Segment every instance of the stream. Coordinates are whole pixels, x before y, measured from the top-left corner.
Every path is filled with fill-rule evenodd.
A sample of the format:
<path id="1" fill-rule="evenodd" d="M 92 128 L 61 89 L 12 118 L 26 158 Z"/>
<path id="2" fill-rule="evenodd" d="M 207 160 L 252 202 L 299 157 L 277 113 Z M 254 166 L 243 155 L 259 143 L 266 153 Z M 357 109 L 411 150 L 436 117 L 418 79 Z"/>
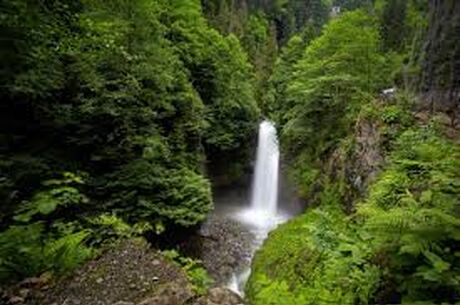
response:
<path id="1" fill-rule="evenodd" d="M 228 192 L 217 197 L 216 204 L 215 217 L 235 222 L 248 234 L 237 234 L 235 239 L 241 239 L 236 243 L 246 248 L 244 253 L 245 259 L 235 263 L 234 267 L 226 276 L 226 287 L 243 296 L 245 285 L 250 275 L 250 264 L 256 250 L 260 247 L 270 231 L 280 224 L 288 220 L 294 213 L 280 203 L 286 200 L 280 200 L 280 155 L 276 129 L 270 121 L 262 121 L 259 126 L 258 141 L 254 172 L 251 186 L 249 190 Z"/>

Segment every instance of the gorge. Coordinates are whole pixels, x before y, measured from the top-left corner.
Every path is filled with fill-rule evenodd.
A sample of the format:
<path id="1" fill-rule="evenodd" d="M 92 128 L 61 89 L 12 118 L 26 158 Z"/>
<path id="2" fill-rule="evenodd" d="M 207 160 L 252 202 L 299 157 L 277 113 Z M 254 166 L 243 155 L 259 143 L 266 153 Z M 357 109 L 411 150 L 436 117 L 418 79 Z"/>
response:
<path id="1" fill-rule="evenodd" d="M 258 141 L 251 195 L 250 205 L 234 211 L 230 216 L 246 227 L 252 233 L 253 239 L 250 245 L 251 256 L 261 245 L 270 230 L 274 229 L 279 224 L 287 220 L 288 216 L 278 204 L 279 174 L 279 149 L 275 126 L 270 121 L 262 121 L 259 126 Z M 244 266 L 241 270 L 234 273 L 230 279 L 229 288 L 241 294 L 244 294 L 244 287 L 250 274 L 250 266 Z"/>
<path id="2" fill-rule="evenodd" d="M 460 300 L 460 200 L 460 70 L 460 1 L 438 0 L 58 0 L 44 1 L 12 0 L 0 4 L 0 218 L 0 304 L 57 305 L 353 305 L 413 305 L 458 304 Z"/>

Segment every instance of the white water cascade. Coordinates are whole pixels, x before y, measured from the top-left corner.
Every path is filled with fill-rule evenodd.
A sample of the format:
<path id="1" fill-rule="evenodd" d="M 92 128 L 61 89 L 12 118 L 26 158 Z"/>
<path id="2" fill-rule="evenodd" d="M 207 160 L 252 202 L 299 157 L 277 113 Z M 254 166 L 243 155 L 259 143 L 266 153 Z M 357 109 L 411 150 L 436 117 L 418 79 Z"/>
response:
<path id="1" fill-rule="evenodd" d="M 277 211 L 278 191 L 279 161 L 279 149 L 275 126 L 271 122 L 265 121 L 260 124 L 257 151 L 254 180 L 253 181 L 252 191 L 251 208 L 258 217 L 269 218 L 276 216 Z"/>
<path id="2" fill-rule="evenodd" d="M 283 214 L 278 211 L 278 188 L 279 166 L 279 159 L 280 155 L 278 142 L 275 125 L 268 121 L 263 121 L 259 127 L 258 143 L 257 150 L 254 174 L 252 185 L 250 206 L 237 212 L 234 217 L 237 221 L 247 226 L 254 235 L 254 239 L 252 243 L 252 255 L 259 248 L 270 231 L 275 228 L 278 224 L 287 220 L 288 216 Z M 227 286 L 238 293 L 243 294 L 245 284 L 250 274 L 250 266 L 247 267 L 234 273 Z"/>

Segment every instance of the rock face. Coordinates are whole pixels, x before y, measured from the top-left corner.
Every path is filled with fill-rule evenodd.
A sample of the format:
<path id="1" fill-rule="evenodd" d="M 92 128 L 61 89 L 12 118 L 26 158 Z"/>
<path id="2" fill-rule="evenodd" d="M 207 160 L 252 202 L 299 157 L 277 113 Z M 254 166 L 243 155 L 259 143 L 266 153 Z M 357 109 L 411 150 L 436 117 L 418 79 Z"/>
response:
<path id="1" fill-rule="evenodd" d="M 378 125 L 378 123 L 368 120 L 364 120 L 358 123 L 356 128 L 354 157 L 350 165 L 347 169 L 348 176 L 350 181 L 357 190 L 362 193 L 366 190 L 368 185 L 376 176 L 379 171 L 379 167 L 383 161 L 383 157 L 380 145 L 381 140 Z"/>
<path id="2" fill-rule="evenodd" d="M 226 285 L 233 271 L 239 268 L 250 265 L 251 255 L 251 241 L 254 237 L 250 232 L 235 221 L 226 218 L 215 216 L 211 216 L 201 229 L 201 235 L 206 236 L 201 245 L 201 253 L 200 257 L 206 269 L 214 279 L 216 285 Z"/>
<path id="3" fill-rule="evenodd" d="M 423 100 L 425 105 L 430 107 L 432 111 L 443 111 L 449 114 L 452 120 L 452 124 L 456 124 L 460 116 L 460 43 L 458 38 L 458 34 L 460 30 L 460 1 L 455 1 L 429 0 L 429 22 L 428 29 L 422 54 L 424 55 L 422 59 L 422 73 L 420 83 L 420 90 L 424 96 Z"/>
<path id="4" fill-rule="evenodd" d="M 7 304 L 48 305 L 183 305 L 187 304 L 206 305 L 237 305 L 242 304 L 242 300 L 232 292 L 224 288 L 213 288 L 206 296 L 200 297 L 195 295 L 186 275 L 179 267 L 165 259 L 159 252 L 152 250 L 144 240 L 130 240 L 120 244 L 84 266 L 73 275 L 54 284 L 49 283 L 42 286 L 44 280 L 38 278 L 29 280 L 19 284 L 14 290 Z"/>
<path id="5" fill-rule="evenodd" d="M 243 300 L 237 295 L 233 292 L 225 288 L 212 288 L 207 295 L 197 300 L 193 305 L 243 305 Z"/>
<path id="6" fill-rule="evenodd" d="M 348 192 L 344 201 L 347 203 L 346 210 L 351 211 L 354 209 L 354 200 L 365 192 L 370 182 L 376 177 L 380 170 L 380 167 L 384 160 L 381 144 L 382 139 L 380 134 L 378 122 L 368 119 L 362 119 L 356 123 L 353 143 L 353 149 L 349 152 L 345 153 L 340 150 L 335 151 L 331 158 L 329 166 L 332 176 L 337 178 L 342 175 L 348 186 Z"/>

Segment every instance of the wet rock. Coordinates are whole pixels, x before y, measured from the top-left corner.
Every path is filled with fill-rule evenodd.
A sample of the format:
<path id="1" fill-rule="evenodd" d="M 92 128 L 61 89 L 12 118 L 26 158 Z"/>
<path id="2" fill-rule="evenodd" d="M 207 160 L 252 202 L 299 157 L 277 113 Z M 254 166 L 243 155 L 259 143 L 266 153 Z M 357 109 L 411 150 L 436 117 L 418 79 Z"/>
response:
<path id="1" fill-rule="evenodd" d="M 184 304 L 194 296 L 190 289 L 186 286 L 182 286 L 176 283 L 172 283 L 167 285 L 166 285 L 160 289 L 155 293 L 155 296 L 151 296 L 138 303 L 137 305 L 180 305 Z"/>
<path id="2" fill-rule="evenodd" d="M 215 286 L 221 286 L 226 285 L 235 269 L 236 270 L 250 265 L 251 255 L 251 243 L 254 238 L 253 234 L 246 228 L 237 222 L 228 218 L 212 215 L 203 225 L 200 231 L 201 237 L 199 243 L 198 256 L 201 261 L 208 272 L 214 280 Z"/>
<path id="3" fill-rule="evenodd" d="M 384 100 L 391 100 L 395 98 L 397 91 L 397 89 L 393 87 L 394 88 L 388 88 L 381 91 L 380 97 Z"/>
<path id="4" fill-rule="evenodd" d="M 20 298 L 21 297 L 24 299 L 26 299 L 30 293 L 30 289 L 28 289 L 25 288 L 20 290 L 19 291 Z"/>
<path id="5" fill-rule="evenodd" d="M 228 289 L 218 287 L 220 288 L 215 288 L 211 289 L 207 295 L 197 300 L 193 305 L 243 305 L 243 301 L 240 296 Z"/>
<path id="6" fill-rule="evenodd" d="M 47 286 L 50 282 L 52 278 L 52 277 L 51 273 L 47 272 L 46 272 L 37 277 L 26 278 L 18 284 L 19 287 L 34 288 L 41 288 Z"/>
<path id="7" fill-rule="evenodd" d="M 25 299 L 22 297 L 18 296 L 14 296 L 10 298 L 9 301 L 10 304 L 20 304 L 24 303 Z"/>
<path id="8" fill-rule="evenodd" d="M 346 205 L 345 208 L 349 211 L 354 210 L 354 200 L 365 192 L 371 181 L 373 181 L 380 171 L 380 168 L 384 160 L 382 146 L 381 148 L 382 140 L 378 122 L 364 118 L 357 122 L 355 129 L 355 135 L 351 151 L 344 153 L 341 149 L 337 149 L 333 154 L 329 163 L 329 170 L 332 176 L 339 177 L 343 175 L 351 187 L 345 198 Z"/>
<path id="9" fill-rule="evenodd" d="M 35 286 L 41 282 L 41 279 L 38 277 L 30 277 L 32 278 L 27 278 L 19 283 L 19 286 L 26 287 L 31 287 Z"/>

